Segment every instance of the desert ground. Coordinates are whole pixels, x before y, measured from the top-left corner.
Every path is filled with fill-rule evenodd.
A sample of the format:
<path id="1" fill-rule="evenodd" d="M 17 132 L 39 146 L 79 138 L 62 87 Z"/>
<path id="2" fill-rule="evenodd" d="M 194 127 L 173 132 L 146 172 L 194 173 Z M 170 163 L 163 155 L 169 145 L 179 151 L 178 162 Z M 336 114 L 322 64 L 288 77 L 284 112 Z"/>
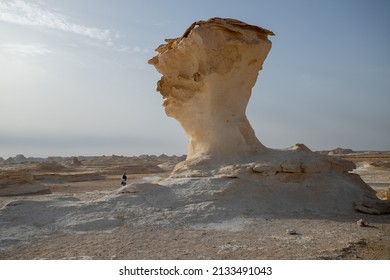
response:
<path id="1" fill-rule="evenodd" d="M 123 171 L 127 173 L 129 186 L 134 182 L 153 182 L 169 177 L 174 166 L 186 157 L 152 156 L 129 157 L 113 156 L 34 159 L 20 156 L 0 161 L 0 259 L 201 259 L 390 259 L 390 215 L 369 215 L 357 212 L 351 214 L 335 216 L 289 215 L 282 216 L 264 215 L 243 212 L 212 215 L 207 203 L 187 204 L 182 212 L 165 206 L 150 207 L 153 197 L 146 197 L 135 188 L 121 189 L 120 182 Z M 365 182 L 377 191 L 377 196 L 382 199 L 390 199 L 390 152 L 348 152 L 337 150 L 325 152 L 352 161 L 358 166 L 353 172 L 359 174 Z"/>

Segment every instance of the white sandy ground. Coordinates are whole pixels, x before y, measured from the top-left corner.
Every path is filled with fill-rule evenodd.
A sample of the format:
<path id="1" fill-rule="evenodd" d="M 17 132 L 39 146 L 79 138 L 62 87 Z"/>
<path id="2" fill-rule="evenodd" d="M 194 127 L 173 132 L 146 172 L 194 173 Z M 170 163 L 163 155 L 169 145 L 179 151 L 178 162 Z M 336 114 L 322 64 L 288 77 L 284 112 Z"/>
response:
<path id="1" fill-rule="evenodd" d="M 357 258 L 374 259 L 390 259 L 390 215 L 374 216 L 352 212 L 347 215 L 321 215 L 303 212 L 299 213 L 273 214 L 269 212 L 263 215 L 237 201 L 237 206 L 225 202 L 219 204 L 212 200 L 192 199 L 192 203 L 173 202 L 170 192 L 156 190 L 156 185 L 149 183 L 147 177 L 145 182 L 118 190 L 69 193 L 61 192 L 45 195 L 1 198 L 1 207 L 0 259 L 7 259 L 329 259 Z M 360 228 L 355 222 L 363 218 L 370 226 Z M 194 189 L 192 198 L 198 195 Z"/>

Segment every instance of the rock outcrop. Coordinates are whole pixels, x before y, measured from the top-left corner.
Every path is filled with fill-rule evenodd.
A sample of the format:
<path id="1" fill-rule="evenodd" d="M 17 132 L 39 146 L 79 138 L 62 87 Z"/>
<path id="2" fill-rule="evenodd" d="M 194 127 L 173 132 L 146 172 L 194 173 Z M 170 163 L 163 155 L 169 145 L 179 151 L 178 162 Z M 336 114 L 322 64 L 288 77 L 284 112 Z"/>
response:
<path id="1" fill-rule="evenodd" d="M 82 164 L 78 157 L 73 156 L 72 158 L 71 165 L 74 166 L 82 166 Z"/>
<path id="2" fill-rule="evenodd" d="M 212 189 L 219 185 L 224 194 L 216 200 L 226 200 L 227 206 L 232 203 L 230 194 L 234 193 L 237 200 L 248 199 L 248 204 L 268 212 L 281 213 L 286 211 L 335 214 L 353 209 L 352 203 L 358 200 L 376 200 L 375 191 L 362 181 L 358 175 L 348 173 L 356 167 L 352 162 L 337 158 L 315 153 L 302 144 L 298 144 L 286 150 L 276 150 L 265 147 L 257 138 L 245 114 L 254 84 L 271 47 L 271 43 L 267 36 L 274 35 L 271 31 L 232 19 L 213 18 L 206 21 L 199 21 L 192 24 L 180 38 L 166 40 L 166 44 L 160 46 L 155 50 L 159 53 L 149 61 L 163 76 L 157 84 L 157 89 L 165 99 L 163 104 L 167 115 L 176 119 L 184 129 L 189 142 L 187 159 L 176 166 L 170 178 L 158 184 L 162 186 L 178 186 L 189 183 L 194 189 Z M 251 192 L 249 198 L 247 193 L 240 193 L 240 188 Z M 281 209 L 272 209 L 272 204 L 276 207 L 285 207 Z M 181 180 L 194 177 L 195 181 Z M 369 213 L 361 207 L 355 209 Z"/>
<path id="3" fill-rule="evenodd" d="M 178 120 L 185 131 L 189 140 L 187 156 L 188 161 L 205 155 L 223 160 L 239 156 L 252 154 L 265 148 L 258 140 L 246 117 L 245 112 L 251 94 L 251 90 L 255 83 L 259 72 L 267 55 L 271 48 L 271 42 L 266 38 L 274 33 L 270 31 L 234 20 L 228 20 L 216 18 L 206 21 L 197 21 L 179 39 L 167 40 L 167 44 L 160 46 L 156 50 L 159 54 L 149 61 L 163 75 L 158 84 L 157 90 L 163 95 L 166 114 Z"/>
<path id="4" fill-rule="evenodd" d="M 271 31 L 231 19 L 213 18 L 207 21 L 199 21 L 192 24 L 180 38 L 166 40 L 167 44 L 159 46 L 156 50 L 159 54 L 149 61 L 163 75 L 157 85 L 157 90 L 163 95 L 166 114 L 178 120 L 185 131 L 189 142 L 187 159 L 176 167 L 174 176 L 207 176 L 219 174 L 230 175 L 250 169 L 257 173 L 268 172 L 308 173 L 326 171 L 331 169 L 346 173 L 356 167 L 347 161 L 318 156 L 313 153 L 303 144 L 298 144 L 285 151 L 278 151 L 266 148 L 257 138 L 246 116 L 245 111 L 258 75 L 271 48 L 271 42 L 267 36 L 274 35 Z"/>
<path id="5" fill-rule="evenodd" d="M 46 194 L 51 192 L 48 186 L 40 183 L 35 180 L 33 174 L 27 171 L 0 171 L 0 196 L 11 196 L 31 194 Z"/>

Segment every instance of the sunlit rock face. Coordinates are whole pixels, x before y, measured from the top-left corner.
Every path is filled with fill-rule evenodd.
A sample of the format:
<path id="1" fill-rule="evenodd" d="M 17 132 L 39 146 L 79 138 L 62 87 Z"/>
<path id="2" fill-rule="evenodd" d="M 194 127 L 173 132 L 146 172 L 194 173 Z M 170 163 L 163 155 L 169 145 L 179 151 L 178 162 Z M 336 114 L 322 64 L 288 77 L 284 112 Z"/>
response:
<path id="1" fill-rule="evenodd" d="M 217 175 L 224 175 L 234 177 L 247 172 L 262 173 L 317 173 L 332 170 L 343 173 L 352 170 L 355 166 L 350 162 L 317 155 L 302 144 L 298 144 L 287 150 L 275 150 L 267 148 L 258 140 L 246 116 L 246 108 L 258 75 L 271 48 L 271 41 L 267 39 L 269 35 L 274 35 L 271 31 L 232 19 L 213 18 L 206 21 L 199 21 L 192 24 L 181 37 L 174 39 L 167 39 L 166 43 L 156 49 L 158 54 L 149 61 L 163 76 L 157 83 L 157 89 L 163 97 L 166 114 L 178 120 L 185 131 L 189 142 L 186 160 L 176 166 L 172 176 L 181 177 L 201 177 Z"/>
<path id="2" fill-rule="evenodd" d="M 157 89 L 163 97 L 165 110 L 167 115 L 176 119 L 184 129 L 189 141 L 187 160 L 192 160 L 202 158 L 210 158 L 217 160 L 232 159 L 254 154 L 265 149 L 256 136 L 245 114 L 246 108 L 259 72 L 271 48 L 271 43 L 268 39 L 268 35 L 274 35 L 271 31 L 231 19 L 212 18 L 206 21 L 199 21 L 192 24 L 180 38 L 166 40 L 167 43 L 156 48 L 158 55 L 148 61 L 163 75 L 158 84 Z"/>
<path id="3" fill-rule="evenodd" d="M 232 19 L 213 18 L 206 21 L 199 21 L 192 24 L 180 38 L 166 40 L 166 44 L 160 46 L 155 50 L 159 53 L 149 61 L 163 75 L 157 85 L 157 89 L 163 97 L 166 114 L 179 122 L 185 131 L 189 142 L 187 159 L 177 165 L 169 178 L 160 182 L 155 188 L 169 187 L 171 193 L 177 187 L 177 201 L 194 201 L 186 195 L 196 194 L 196 199 L 200 200 L 200 194 L 218 193 L 217 197 L 203 199 L 231 209 L 243 202 L 242 206 L 262 215 L 269 212 L 282 214 L 291 213 L 298 215 L 309 213 L 317 215 L 337 215 L 341 213 L 350 214 L 353 209 L 364 213 L 377 214 L 389 212 L 389 204 L 376 198 L 375 191 L 362 181 L 359 176 L 350 172 L 356 167 L 354 163 L 340 158 L 322 155 L 313 152 L 302 144 L 296 144 L 288 149 L 278 150 L 267 148 L 258 140 L 245 114 L 254 84 L 271 47 L 268 36 L 274 34 L 270 31 Z"/>

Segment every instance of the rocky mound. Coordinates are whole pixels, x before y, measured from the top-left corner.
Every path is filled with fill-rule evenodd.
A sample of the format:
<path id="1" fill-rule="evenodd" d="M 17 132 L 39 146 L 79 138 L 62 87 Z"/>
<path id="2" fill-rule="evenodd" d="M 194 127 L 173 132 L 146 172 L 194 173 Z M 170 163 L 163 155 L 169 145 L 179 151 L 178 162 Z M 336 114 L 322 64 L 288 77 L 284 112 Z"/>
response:
<path id="1" fill-rule="evenodd" d="M 35 167 L 35 171 L 41 171 L 48 172 L 46 171 L 57 172 L 66 171 L 67 169 L 67 167 L 61 164 L 54 161 L 50 161 L 46 162 L 43 162 L 37 163 Z"/>
<path id="2" fill-rule="evenodd" d="M 0 171 L 0 196 L 11 196 L 16 195 L 35 194 L 50 193 L 49 187 L 42 184 L 36 181 L 31 173 L 24 171 Z"/>

